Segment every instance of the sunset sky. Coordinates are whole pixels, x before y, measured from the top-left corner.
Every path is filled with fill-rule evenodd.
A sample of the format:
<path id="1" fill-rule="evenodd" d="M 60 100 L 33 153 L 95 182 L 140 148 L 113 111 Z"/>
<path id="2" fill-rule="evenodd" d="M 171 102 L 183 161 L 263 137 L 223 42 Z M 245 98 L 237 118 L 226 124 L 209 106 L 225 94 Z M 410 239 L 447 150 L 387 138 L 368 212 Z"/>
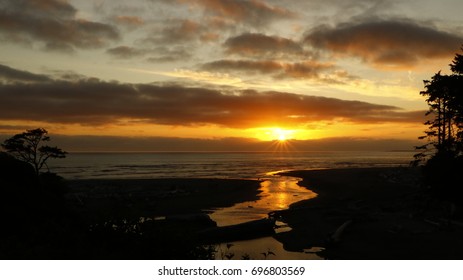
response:
<path id="1" fill-rule="evenodd" d="M 112 1 L 16 0 L 0 0 L 0 134 L 4 137 L 32 128 L 44 127 L 53 135 L 75 140 L 91 135 L 99 139 L 111 139 L 128 149 L 123 143 L 127 139 L 177 140 L 186 139 L 229 141 L 239 139 L 243 141 L 286 139 L 306 140 L 321 139 L 390 139 L 412 141 L 422 134 L 426 103 L 419 93 L 423 88 L 423 81 L 438 71 L 449 72 L 448 65 L 463 43 L 463 1 L 459 0 L 389 0 L 287 0 L 154 0 Z M 78 141 L 71 146 L 78 150 Z"/>

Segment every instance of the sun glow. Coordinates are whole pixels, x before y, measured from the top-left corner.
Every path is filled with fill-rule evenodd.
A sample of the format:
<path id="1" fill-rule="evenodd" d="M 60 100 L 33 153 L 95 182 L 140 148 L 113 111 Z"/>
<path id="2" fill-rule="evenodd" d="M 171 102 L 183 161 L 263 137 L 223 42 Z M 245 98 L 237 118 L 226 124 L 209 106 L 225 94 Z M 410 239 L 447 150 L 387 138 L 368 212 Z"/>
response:
<path id="1" fill-rule="evenodd" d="M 291 138 L 293 131 L 279 128 L 273 128 L 271 132 L 272 136 L 272 140 L 285 141 Z"/>
<path id="2" fill-rule="evenodd" d="M 247 130 L 247 136 L 253 135 L 253 137 L 262 141 L 273 141 L 286 142 L 286 141 L 298 139 L 298 140 L 310 138 L 305 134 L 308 134 L 306 130 L 292 129 L 286 129 L 278 127 L 262 127 L 260 128 L 255 128 Z"/>

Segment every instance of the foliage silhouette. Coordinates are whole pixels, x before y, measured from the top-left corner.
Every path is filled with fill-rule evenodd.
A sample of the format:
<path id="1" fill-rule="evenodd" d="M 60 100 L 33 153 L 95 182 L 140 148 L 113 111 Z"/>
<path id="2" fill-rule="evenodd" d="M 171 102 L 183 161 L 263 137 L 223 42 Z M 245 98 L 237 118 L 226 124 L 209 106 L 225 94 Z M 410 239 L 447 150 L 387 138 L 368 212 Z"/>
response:
<path id="1" fill-rule="evenodd" d="M 72 255 L 79 256 L 79 244 L 83 244 L 79 240 L 85 227 L 82 227 L 75 215 L 70 212 L 67 206 L 62 191 L 58 192 L 51 188 L 47 184 L 61 178 L 53 174 L 53 178 L 40 179 L 44 182 L 43 188 L 37 188 L 38 178 L 34 169 L 30 164 L 15 158 L 8 153 L 0 152 L 0 218 L 2 222 L 2 229 L 0 233 L 0 259 L 45 259 L 68 258 Z"/>
<path id="2" fill-rule="evenodd" d="M 23 188 L 26 188 L 35 184 L 36 184 L 37 179 L 35 176 L 35 172 L 32 166 L 25 162 L 18 160 L 11 155 L 4 152 L 0 152 L 0 178 L 2 182 L 3 187 L 0 189 L 4 192 L 18 191 L 19 188 L 9 188 L 6 186 L 15 186 Z"/>
<path id="3" fill-rule="evenodd" d="M 92 249 L 90 258 L 105 259 L 125 259 L 129 258 L 142 259 L 213 259 L 215 255 L 215 247 L 211 245 L 203 245 L 196 239 L 194 234 L 184 234 L 187 232 L 194 232 L 196 225 L 188 223 L 171 223 L 164 221 L 156 221 L 149 219 L 119 219 L 111 219 L 101 223 L 91 225 L 89 232 L 89 239 Z"/>
<path id="4" fill-rule="evenodd" d="M 433 117 L 424 124 L 428 126 L 424 136 L 418 137 L 421 139 L 428 139 L 428 143 L 424 145 L 416 147 L 419 152 L 415 156 L 415 163 L 424 162 L 423 173 L 424 182 L 436 196 L 443 198 L 459 205 L 463 205 L 463 190 L 455 184 L 461 181 L 461 172 L 463 169 L 463 56 L 457 53 L 450 66 L 452 71 L 452 75 L 443 75 L 440 71 L 433 76 L 430 80 L 425 80 L 424 83 L 425 90 L 419 93 L 426 97 L 429 109 L 426 115 Z"/>
<path id="5" fill-rule="evenodd" d="M 53 147 L 43 144 L 51 140 L 48 135 L 48 131 L 42 128 L 38 128 L 36 129 L 28 130 L 22 133 L 17 134 L 10 138 L 5 140 L 1 145 L 9 154 L 20 160 L 31 164 L 34 168 L 37 178 L 39 175 L 41 170 L 45 165 L 48 169 L 47 162 L 48 158 L 64 158 L 68 153 L 57 147 Z"/>
<path id="6" fill-rule="evenodd" d="M 94 211 L 87 214 L 72 204 L 72 193 L 65 193 L 66 181 L 54 173 L 43 173 L 37 178 L 34 168 L 30 164 L 15 158 L 9 154 L 0 151 L 0 218 L 2 222 L 2 229 L 0 233 L 0 259 L 185 259 L 214 259 L 215 247 L 202 244 L 192 233 L 201 228 L 197 223 L 157 221 L 138 218 L 126 209 L 124 218 L 123 213 L 109 211 L 105 216 L 96 216 Z M 42 188 L 35 187 L 37 180 L 41 181 Z"/>
<path id="7" fill-rule="evenodd" d="M 424 80 L 425 90 L 420 92 L 426 99 L 429 109 L 426 115 L 434 117 L 423 124 L 428 126 L 424 136 L 419 137 L 421 140 L 427 138 L 429 142 L 423 146 L 415 147 L 422 152 L 414 156 L 418 160 L 424 160 L 435 155 L 443 155 L 453 157 L 460 156 L 463 152 L 463 61 L 463 56 L 456 54 L 455 58 L 450 65 L 452 71 L 452 75 L 442 75 L 440 71 L 433 76 L 430 80 Z"/>

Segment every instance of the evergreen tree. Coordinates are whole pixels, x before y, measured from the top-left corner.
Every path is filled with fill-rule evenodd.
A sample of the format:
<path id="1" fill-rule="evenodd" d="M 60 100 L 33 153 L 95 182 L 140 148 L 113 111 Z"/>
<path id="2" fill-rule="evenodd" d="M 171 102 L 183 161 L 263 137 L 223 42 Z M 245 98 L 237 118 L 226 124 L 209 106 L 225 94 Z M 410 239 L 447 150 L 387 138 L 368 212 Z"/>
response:
<path id="1" fill-rule="evenodd" d="M 450 66 L 452 71 L 452 75 L 442 75 L 440 71 L 429 80 L 424 81 L 425 90 L 419 94 L 424 95 L 429 106 L 427 116 L 433 117 L 425 123 L 428 127 L 421 139 L 428 138 L 430 142 L 416 149 L 423 151 L 415 156 L 416 161 L 422 160 L 426 160 L 423 171 L 423 178 L 425 185 L 429 186 L 434 195 L 449 201 L 457 208 L 463 207 L 463 189 L 459 186 L 457 182 L 461 182 L 463 171 L 463 56 L 457 53 Z"/>
<path id="2" fill-rule="evenodd" d="M 429 105 L 429 109 L 426 115 L 433 118 L 424 123 L 429 127 L 425 132 L 425 136 L 420 137 L 420 139 L 428 138 L 429 142 L 425 145 L 416 148 L 424 152 L 414 156 L 419 159 L 427 155 L 425 151 L 431 151 L 431 156 L 457 157 L 463 155 L 463 56 L 457 53 L 451 65 L 452 75 L 442 75 L 440 71 L 433 76 L 430 80 L 425 80 L 424 83 L 425 90 L 419 93 L 426 97 L 426 101 Z"/>

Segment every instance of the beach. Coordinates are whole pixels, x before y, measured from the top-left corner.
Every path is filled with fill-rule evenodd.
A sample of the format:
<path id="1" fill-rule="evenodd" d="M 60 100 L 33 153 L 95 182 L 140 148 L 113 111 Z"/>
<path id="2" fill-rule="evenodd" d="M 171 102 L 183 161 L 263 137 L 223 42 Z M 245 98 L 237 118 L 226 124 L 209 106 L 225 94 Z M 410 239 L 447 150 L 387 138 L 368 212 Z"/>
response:
<path id="1" fill-rule="evenodd" d="M 287 172 L 281 175 L 301 178 L 300 185 L 316 193 L 316 197 L 291 204 L 289 208 L 270 212 L 270 216 L 287 224 L 292 230 L 274 233 L 272 237 L 282 243 L 285 250 L 292 252 L 306 252 L 313 248 L 317 248 L 316 253 L 320 258 L 337 259 L 463 259 L 463 224 L 451 216 L 449 204 L 433 198 L 420 185 L 420 170 L 402 167 L 382 167 L 380 168 L 357 168 L 329 169 Z M 66 196 L 81 213 L 90 219 L 129 215 L 133 217 L 193 217 L 198 214 L 211 214 L 217 209 L 227 208 L 239 203 L 259 200 L 261 181 L 256 180 L 208 179 L 99 179 L 91 180 L 69 180 L 70 193 Z M 212 223 L 202 223 L 197 230 L 216 226 Z"/>
<path id="2" fill-rule="evenodd" d="M 452 216 L 450 204 L 435 198 L 420 186 L 420 172 L 417 168 L 370 168 L 334 169 L 290 172 L 285 175 L 303 178 L 300 184 L 316 192 L 318 196 L 312 199 L 293 204 L 289 210 L 276 213 L 294 230 L 275 236 L 279 241 L 283 243 L 286 249 L 297 251 L 312 246 L 326 248 L 320 255 L 328 259 L 386 260 L 415 259 L 442 260 L 463 258 L 463 225 L 458 218 Z"/>

